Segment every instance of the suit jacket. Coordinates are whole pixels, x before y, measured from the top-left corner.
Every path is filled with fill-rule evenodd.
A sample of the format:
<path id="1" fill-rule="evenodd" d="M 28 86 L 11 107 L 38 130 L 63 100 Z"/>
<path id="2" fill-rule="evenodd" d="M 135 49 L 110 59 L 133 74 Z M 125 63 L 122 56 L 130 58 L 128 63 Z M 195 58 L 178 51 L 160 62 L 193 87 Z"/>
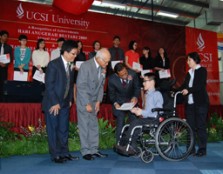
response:
<path id="1" fill-rule="evenodd" d="M 9 45 L 5 43 L 4 46 L 4 54 L 10 54 L 10 63 L 12 60 L 12 47 Z M 0 43 L 0 48 L 1 50 L 2 43 Z M 7 63 L 7 65 L 8 65 L 8 64 Z"/>
<path id="2" fill-rule="evenodd" d="M 102 102 L 103 97 L 104 87 L 105 76 L 102 72 L 99 79 L 98 78 L 98 74 L 94 58 L 84 62 L 81 66 L 78 72 L 77 83 L 76 82 L 77 88 L 77 105 L 78 109 L 80 109 L 85 110 L 85 106 L 88 104 L 93 104 L 98 101 Z"/>
<path id="3" fill-rule="evenodd" d="M 124 61 L 125 57 L 124 55 L 124 51 L 120 48 L 111 47 L 110 49 L 109 47 L 109 51 L 111 55 L 111 61 L 115 61 L 116 59 L 115 60 L 116 53 L 116 49 L 118 49 L 119 57 L 118 61 L 119 60 L 120 60 Z"/>
<path id="4" fill-rule="evenodd" d="M 189 82 L 191 77 L 188 71 L 184 82 L 180 88 L 180 90 L 185 89 L 186 89 L 190 92 L 189 93 L 186 97 L 186 101 L 188 101 L 188 95 L 191 94 L 193 95 L 194 103 L 195 105 L 200 106 L 207 106 L 209 104 L 209 100 L 206 88 L 207 72 L 207 70 L 203 67 L 199 67 L 201 68 L 196 69 L 194 73 L 193 87 L 189 87 Z"/>
<path id="5" fill-rule="evenodd" d="M 128 102 L 134 97 L 138 98 L 140 94 L 140 89 L 139 80 L 137 74 L 133 71 L 129 69 L 128 70 L 129 78 L 128 82 L 124 88 L 121 80 L 117 74 L 113 74 L 109 77 L 108 88 L 110 101 L 111 101 L 113 105 L 116 102 L 120 104 L 122 104 L 126 102 Z"/>
<path id="6" fill-rule="evenodd" d="M 61 56 L 58 58 L 53 60 L 49 63 L 46 71 L 45 82 L 45 91 L 42 103 L 42 107 L 43 111 L 48 111 L 51 106 L 58 104 L 60 104 L 60 108 L 65 107 L 72 101 L 73 97 L 73 91 L 74 81 L 73 83 L 74 75 L 74 70 L 70 71 L 70 86 L 69 90 L 68 95 L 65 100 L 64 98 L 66 87 L 67 79 L 65 67 Z"/>

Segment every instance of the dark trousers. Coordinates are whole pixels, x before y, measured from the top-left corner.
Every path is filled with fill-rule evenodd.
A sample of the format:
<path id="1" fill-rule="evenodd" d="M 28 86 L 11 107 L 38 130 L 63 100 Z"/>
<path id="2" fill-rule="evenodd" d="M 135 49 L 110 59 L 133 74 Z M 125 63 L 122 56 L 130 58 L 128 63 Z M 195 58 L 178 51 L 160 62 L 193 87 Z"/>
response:
<path id="1" fill-rule="evenodd" d="M 52 158 L 54 158 L 58 156 L 63 156 L 68 155 L 69 152 L 68 147 L 68 143 L 69 125 L 69 106 L 62 108 L 59 110 L 59 114 L 55 116 L 47 111 L 46 113 L 45 111 L 46 127 L 46 128 L 48 136 L 48 141 L 49 151 L 51 155 Z"/>
<path id="2" fill-rule="evenodd" d="M 3 100 L 4 96 L 4 90 L 3 92 L 4 83 L 7 79 L 7 73 L 8 67 L 0 67 L 0 102 L 5 101 Z"/>
<path id="3" fill-rule="evenodd" d="M 116 118 L 116 142 L 118 142 L 120 138 L 120 136 L 122 129 L 125 124 L 125 120 L 126 116 L 128 116 L 128 120 L 130 124 L 135 118 L 136 120 L 136 116 L 129 111 L 123 111 L 115 110 L 115 113 L 114 114 Z"/>
<path id="4" fill-rule="evenodd" d="M 155 118 L 138 118 L 136 119 L 131 122 L 126 134 L 126 139 L 128 143 L 131 135 L 131 133 L 134 128 L 134 127 L 142 125 L 142 126 L 153 122 L 155 121 Z M 137 147 L 137 143 L 138 135 L 140 134 L 141 130 L 142 129 L 137 128 L 136 130 L 135 128 L 134 134 L 133 132 L 131 144 L 133 148 L 136 148 Z"/>
<path id="5" fill-rule="evenodd" d="M 191 105 L 186 105 L 186 119 L 191 128 L 192 128 L 194 136 L 194 142 L 196 142 L 196 138 L 198 140 L 197 144 L 199 149 L 202 150 L 206 151 L 207 141 L 206 121 L 207 117 L 208 109 L 208 105 L 206 106 L 197 106 L 194 104 L 189 104 Z M 193 149 L 195 150 L 195 145 Z"/>

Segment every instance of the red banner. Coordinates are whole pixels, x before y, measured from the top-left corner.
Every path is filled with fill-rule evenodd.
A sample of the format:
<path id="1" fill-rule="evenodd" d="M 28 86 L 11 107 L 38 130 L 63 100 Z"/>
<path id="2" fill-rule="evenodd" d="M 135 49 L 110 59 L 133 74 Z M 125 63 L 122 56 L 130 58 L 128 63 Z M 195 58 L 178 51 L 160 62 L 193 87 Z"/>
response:
<path id="1" fill-rule="evenodd" d="M 102 47 L 112 47 L 112 40 L 114 35 L 119 35 L 121 38 L 121 47 L 124 51 L 128 51 L 128 45 L 131 40 L 136 40 L 139 47 L 137 51 L 141 56 L 143 46 L 147 46 L 150 47 L 152 52 L 152 56 L 155 57 L 159 47 L 164 47 L 166 50 L 172 66 L 177 65 L 172 68 L 172 75 L 178 80 L 184 78 L 184 72 L 179 73 L 183 68 L 177 68 L 185 65 L 181 58 L 185 55 L 185 28 L 180 26 L 175 26 L 147 21 L 140 20 L 105 14 L 89 12 L 79 15 L 75 15 L 67 13 L 49 5 L 45 5 L 11 0 L 1 0 L 1 6 L 5 8 L 0 9 L 0 30 L 7 30 L 10 34 L 8 43 L 14 47 L 19 45 L 18 38 L 19 34 L 26 34 L 28 37 L 28 46 L 33 50 L 36 46 L 37 39 L 42 38 L 46 40 L 46 47 L 49 52 L 53 49 L 57 47 L 56 40 L 60 37 L 67 39 L 81 40 L 84 44 L 83 49 L 87 55 L 92 49 L 92 44 L 94 40 L 100 40 Z"/>
<path id="2" fill-rule="evenodd" d="M 193 28 L 186 27 L 186 51 L 187 53 L 195 51 L 199 53 L 201 60 L 201 65 L 205 67 L 206 67 L 208 74 L 207 84 L 207 88 L 210 100 L 211 105 L 219 105 L 220 103 L 220 93 L 219 72 L 218 58 L 217 43 L 217 33 Z"/>

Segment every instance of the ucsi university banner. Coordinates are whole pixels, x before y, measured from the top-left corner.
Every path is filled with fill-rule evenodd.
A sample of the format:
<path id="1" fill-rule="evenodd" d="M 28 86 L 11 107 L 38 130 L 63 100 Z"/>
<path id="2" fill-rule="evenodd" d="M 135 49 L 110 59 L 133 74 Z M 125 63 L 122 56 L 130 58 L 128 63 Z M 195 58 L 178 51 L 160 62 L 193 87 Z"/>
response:
<path id="1" fill-rule="evenodd" d="M 193 52 L 195 51 L 199 53 L 201 60 L 201 65 L 205 67 L 206 67 L 208 74 L 207 84 L 207 88 L 211 105 L 219 105 L 220 103 L 220 92 L 219 71 L 218 59 L 217 42 L 217 33 L 193 28 L 186 27 L 186 53 Z"/>
<path id="2" fill-rule="evenodd" d="M 155 57 L 159 47 L 164 47 L 167 51 L 171 64 L 173 77 L 177 76 L 177 79 L 184 78 L 184 75 L 180 75 L 182 69 L 178 68 L 184 66 L 184 62 L 182 58 L 185 54 L 185 27 L 169 25 L 160 23 L 116 16 L 112 15 L 89 12 L 79 15 L 70 14 L 49 5 L 38 4 L 12 0 L 1 0 L 1 4 L 0 17 L 0 30 L 7 30 L 10 36 L 8 42 L 13 48 L 19 44 L 18 37 L 21 34 L 26 34 L 28 37 L 28 42 L 27 46 L 33 50 L 36 46 L 37 39 L 42 38 L 46 40 L 46 47 L 47 51 L 51 52 L 51 50 L 57 47 L 56 40 L 60 37 L 67 39 L 81 40 L 84 44 L 83 49 L 87 56 L 89 52 L 93 50 L 92 46 L 93 40 L 100 40 L 102 47 L 112 47 L 112 40 L 114 35 L 119 35 L 121 38 L 121 47 L 124 51 L 128 51 L 128 45 L 131 40 L 137 40 L 139 49 L 136 51 L 141 55 L 143 46 L 147 46 L 151 48 L 152 56 Z M 30 69 L 33 67 L 30 64 Z"/>

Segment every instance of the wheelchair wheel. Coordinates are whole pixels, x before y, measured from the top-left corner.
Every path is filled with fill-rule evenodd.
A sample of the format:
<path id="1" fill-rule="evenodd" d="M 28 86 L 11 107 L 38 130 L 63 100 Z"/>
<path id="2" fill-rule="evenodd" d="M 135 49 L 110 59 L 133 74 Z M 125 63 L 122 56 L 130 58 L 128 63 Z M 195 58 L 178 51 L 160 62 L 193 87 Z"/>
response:
<path id="1" fill-rule="evenodd" d="M 136 150 L 136 154 L 132 157 L 136 158 L 139 158 L 140 157 L 142 152 L 142 148 L 140 147 L 138 147 L 134 150 Z"/>
<path id="2" fill-rule="evenodd" d="M 141 157 L 142 161 L 146 163 L 150 163 L 154 158 L 154 157 L 153 153 L 149 150 L 146 150 L 141 153 Z"/>
<path id="3" fill-rule="evenodd" d="M 186 121 L 183 120 L 178 118 L 172 118 L 174 117 L 167 119 L 163 122 L 161 123 L 157 129 L 155 140 L 156 149 L 161 157 L 169 161 L 179 161 L 184 159 L 188 157 L 189 154 L 192 149 L 194 142 L 194 138 L 192 130 Z"/>

